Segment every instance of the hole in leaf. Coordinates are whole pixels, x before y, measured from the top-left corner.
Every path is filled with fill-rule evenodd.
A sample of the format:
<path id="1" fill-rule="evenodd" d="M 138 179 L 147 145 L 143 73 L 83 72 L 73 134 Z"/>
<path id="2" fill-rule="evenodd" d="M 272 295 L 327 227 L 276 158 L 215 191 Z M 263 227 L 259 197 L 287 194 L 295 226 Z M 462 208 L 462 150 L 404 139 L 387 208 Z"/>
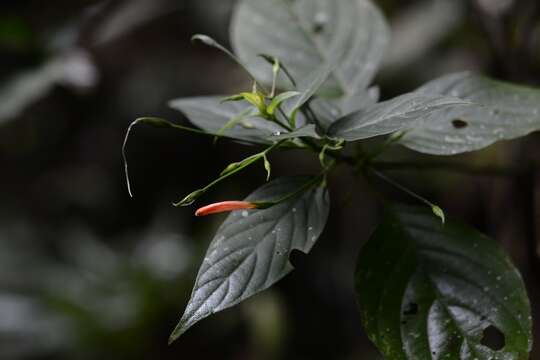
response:
<path id="1" fill-rule="evenodd" d="M 457 129 L 459 129 L 466 128 L 468 125 L 469 124 L 465 121 L 461 119 L 454 119 L 452 122 L 453 127 Z"/>
<path id="2" fill-rule="evenodd" d="M 324 24 L 316 23 L 313 27 L 313 31 L 315 34 L 319 34 L 319 33 L 323 32 L 324 28 Z"/>
<path id="3" fill-rule="evenodd" d="M 289 261 L 295 269 L 298 269 L 304 267 L 308 260 L 308 255 L 303 252 L 297 249 L 294 249 L 290 252 L 289 257 Z"/>
<path id="4" fill-rule="evenodd" d="M 329 20 L 328 15 L 324 12 L 319 12 L 315 15 L 314 20 L 313 31 L 316 35 L 317 34 L 321 33 L 324 29 Z"/>
<path id="5" fill-rule="evenodd" d="M 404 315 L 416 315 L 418 312 L 418 304 L 414 303 L 409 303 L 403 312 Z"/>
<path id="6" fill-rule="evenodd" d="M 488 347 L 494 351 L 498 351 L 504 348 L 505 344 L 505 336 L 499 329 L 494 326 L 490 325 L 490 326 L 484 329 L 481 344 Z"/>

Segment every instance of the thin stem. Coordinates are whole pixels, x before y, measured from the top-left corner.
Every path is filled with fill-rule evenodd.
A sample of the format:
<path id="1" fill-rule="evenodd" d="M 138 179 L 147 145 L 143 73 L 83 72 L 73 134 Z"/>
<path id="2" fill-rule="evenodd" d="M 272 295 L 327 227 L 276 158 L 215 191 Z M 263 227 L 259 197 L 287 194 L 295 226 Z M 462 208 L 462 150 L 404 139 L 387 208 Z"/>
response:
<path id="1" fill-rule="evenodd" d="M 435 204 L 423 197 L 411 190 L 402 185 L 378 171 L 373 168 L 370 168 L 369 171 L 384 181 L 403 192 L 425 204 L 432 208 L 437 207 L 439 206 L 435 205 Z"/>
<path id="2" fill-rule="evenodd" d="M 273 115 L 267 118 L 267 119 L 275 123 L 280 126 L 284 129 L 290 132 L 294 130 L 290 127 L 290 126 L 279 121 L 275 115 Z M 278 110 L 286 119 L 287 117 L 283 110 L 279 107 L 278 106 Z"/>
<path id="3" fill-rule="evenodd" d="M 460 163 L 438 162 L 406 162 L 383 161 L 374 161 L 369 164 L 378 169 L 390 171 L 407 171 L 411 170 L 420 171 L 438 171 L 453 172 L 464 175 L 475 176 L 513 177 L 524 173 L 527 169 L 517 168 L 510 168 L 490 166 L 471 166 L 467 164 Z"/>
<path id="4" fill-rule="evenodd" d="M 173 203 L 173 206 L 177 207 L 180 206 L 186 206 L 192 204 L 197 198 L 201 196 L 213 187 L 224 180 L 241 171 L 258 161 L 265 158 L 271 151 L 278 147 L 287 140 L 282 140 L 275 143 L 271 146 L 266 149 L 262 152 L 258 154 L 260 156 L 253 156 L 252 159 L 241 166 L 236 167 L 232 170 L 225 173 L 204 187 L 191 193 L 185 197 L 180 201 Z"/>
<path id="5" fill-rule="evenodd" d="M 324 172 L 305 183 L 298 188 L 294 191 L 276 200 L 266 201 L 254 201 L 258 209 L 265 209 L 281 203 L 293 197 L 318 184 L 322 182 L 326 173 Z"/>
<path id="6" fill-rule="evenodd" d="M 129 137 L 134 126 L 142 123 L 156 127 L 163 128 L 171 128 L 206 136 L 226 138 L 231 140 L 240 141 L 230 136 L 211 133 L 206 132 L 206 131 L 173 123 L 167 120 L 155 117 L 143 117 L 135 120 L 129 125 L 124 138 L 122 148 L 122 157 L 124 164 L 124 169 L 127 189 L 130 197 L 134 197 L 130 180 L 127 156 L 127 146 Z M 259 143 L 247 140 L 240 140 L 253 145 L 262 145 Z"/>

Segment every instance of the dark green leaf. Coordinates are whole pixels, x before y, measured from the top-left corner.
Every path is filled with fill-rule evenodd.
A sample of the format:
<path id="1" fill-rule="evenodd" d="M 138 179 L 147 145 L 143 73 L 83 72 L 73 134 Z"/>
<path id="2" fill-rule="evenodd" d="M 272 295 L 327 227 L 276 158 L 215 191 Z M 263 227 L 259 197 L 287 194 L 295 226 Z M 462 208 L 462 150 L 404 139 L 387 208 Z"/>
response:
<path id="1" fill-rule="evenodd" d="M 473 102 L 473 106 L 449 108 L 432 114 L 421 123 L 415 124 L 402 140 L 402 144 L 412 149 L 425 153 L 441 155 L 449 155 L 481 149 L 499 140 L 516 138 L 540 129 L 540 89 L 536 89 L 497 81 L 467 72 L 444 76 L 444 77 L 431 81 L 416 92 L 424 94 L 438 94 L 461 98 Z"/>
<path id="2" fill-rule="evenodd" d="M 419 360 L 440 359 L 486 360 L 491 359 L 527 359 L 532 343 L 530 307 L 524 285 L 519 273 L 501 248 L 493 241 L 474 230 L 451 221 L 444 226 L 431 212 L 412 208 L 400 208 L 388 211 L 383 222 L 361 252 L 356 273 L 356 282 L 363 323 L 368 335 L 388 360 L 403 359 Z M 498 351 L 482 344 L 483 332 L 490 327 L 498 329 L 504 336 L 504 348 Z"/>
<path id="3" fill-rule="evenodd" d="M 267 209 L 237 211 L 229 215 L 218 231 L 208 249 L 196 280 L 192 295 L 184 314 L 177 327 L 171 336 L 171 342 L 177 338 L 195 323 L 217 312 L 235 305 L 249 297 L 269 287 L 282 278 L 293 269 L 289 261 L 290 252 L 295 249 L 308 253 L 323 230 L 327 219 L 329 208 L 329 200 L 327 191 L 324 187 L 315 185 Z M 275 180 L 263 186 L 248 197 L 245 201 L 256 202 L 274 201 L 297 191 L 315 178 L 308 177 L 293 177 Z"/>
<path id="4" fill-rule="evenodd" d="M 257 58 L 257 54 L 269 54 L 278 58 L 287 66 L 296 79 L 306 78 L 311 72 L 325 64 L 336 64 L 331 77 L 322 90 L 327 93 L 349 94 L 353 95 L 367 87 L 375 74 L 389 39 L 389 31 L 384 18 L 378 9 L 368 0 L 294 0 L 243 0 L 236 9 L 232 23 L 231 34 L 233 45 L 240 58 L 246 62 L 258 78 L 271 82 L 271 74 L 264 60 Z"/>
<path id="5" fill-rule="evenodd" d="M 384 135 L 406 129 L 428 117 L 439 110 L 469 104 L 467 101 L 447 96 L 410 93 L 368 107 L 362 110 L 347 115 L 333 123 L 328 130 L 329 136 L 344 139 L 348 141 L 360 140 L 377 136 Z"/>

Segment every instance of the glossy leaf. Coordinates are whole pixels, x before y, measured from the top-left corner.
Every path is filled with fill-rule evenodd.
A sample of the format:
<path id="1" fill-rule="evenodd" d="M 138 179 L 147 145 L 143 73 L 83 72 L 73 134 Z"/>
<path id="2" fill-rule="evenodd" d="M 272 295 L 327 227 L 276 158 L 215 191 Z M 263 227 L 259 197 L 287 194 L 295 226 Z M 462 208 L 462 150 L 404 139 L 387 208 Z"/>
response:
<path id="1" fill-rule="evenodd" d="M 389 39 L 389 31 L 384 18 L 378 9 L 369 0 L 297 0 L 293 1 L 283 0 L 243 0 L 236 9 L 231 28 L 232 42 L 238 56 L 247 63 L 257 77 L 271 83 L 271 74 L 266 63 L 255 55 L 263 53 L 277 57 L 286 65 L 296 79 L 306 78 L 312 71 L 326 64 L 336 64 L 331 77 L 322 89 L 325 93 L 340 94 L 354 94 L 366 88 L 374 77 Z"/>
<path id="2" fill-rule="evenodd" d="M 202 97 L 186 98 L 174 100 L 169 103 L 170 107 L 180 111 L 185 114 L 192 123 L 202 129 L 214 134 L 222 135 L 252 142 L 264 143 L 268 143 L 268 138 L 274 133 L 278 131 L 284 131 L 281 127 L 260 117 L 250 116 L 236 122 L 230 127 L 232 118 L 233 120 L 253 106 L 246 102 L 228 102 L 222 103 L 223 97 L 215 96 L 210 97 Z"/>
<path id="3" fill-rule="evenodd" d="M 282 133 L 278 134 L 274 134 L 271 138 L 271 140 L 277 140 L 290 139 L 300 137 L 309 137 L 311 138 L 320 139 L 320 137 L 317 133 L 315 125 L 309 124 L 295 130 L 291 132 Z"/>
<path id="4" fill-rule="evenodd" d="M 360 94 L 336 99 L 332 99 L 314 98 L 310 103 L 311 109 L 315 112 L 319 125 L 326 130 L 335 122 L 342 117 L 357 111 L 364 109 L 377 103 L 379 98 L 379 91 L 378 87 L 372 87 L 361 92 Z"/>
<path id="5" fill-rule="evenodd" d="M 266 209 L 246 210 L 231 213 L 219 229 L 208 249 L 196 280 L 192 295 L 181 321 L 171 336 L 171 342 L 177 338 L 195 323 L 217 312 L 235 305 L 249 297 L 269 287 L 294 269 L 289 261 L 290 252 L 295 249 L 308 253 L 323 230 L 328 216 L 329 206 L 329 198 L 326 188 L 313 184 L 314 177 L 292 177 L 275 180 L 265 185 L 246 198 L 248 202 L 269 202 L 286 198 L 286 200 Z M 305 184 L 312 184 L 310 188 L 305 188 Z"/>
<path id="6" fill-rule="evenodd" d="M 449 220 L 444 226 L 431 212 L 410 208 L 399 208 L 388 211 L 383 222 L 377 229 L 360 254 L 356 275 L 356 283 L 363 324 L 368 335 L 388 360 L 401 359 L 421 360 L 426 359 L 502 359 L 515 360 L 528 358 L 532 343 L 530 307 L 524 285 L 519 273 L 501 248 L 492 240 L 474 230 Z M 504 335 L 504 348 L 496 350 L 483 344 L 484 331 L 492 326 Z"/>
<path id="7" fill-rule="evenodd" d="M 297 111 L 301 109 L 306 103 L 308 103 L 319 90 L 324 83 L 328 78 L 334 66 L 326 65 L 321 68 L 315 70 L 305 78 L 299 81 L 297 88 L 301 94 L 294 102 L 290 102 L 289 110 L 286 112 L 295 118 Z"/>
<path id="8" fill-rule="evenodd" d="M 423 119 L 440 110 L 446 108 L 451 108 L 469 103 L 463 100 L 446 96 L 410 93 L 371 106 L 364 109 L 345 116 L 331 125 L 328 131 L 329 136 L 344 139 L 348 141 L 360 140 L 377 136 L 384 135 L 409 128 Z"/>
<path id="9" fill-rule="evenodd" d="M 419 89 L 417 93 L 446 95 L 456 97 L 473 102 L 474 106 L 452 108 L 437 112 L 426 118 L 422 123 L 416 124 L 402 139 L 402 144 L 412 149 L 425 153 L 440 155 L 449 155 L 481 149 L 499 140 L 516 138 L 540 129 L 540 89 L 515 85 L 494 80 L 468 72 L 446 75 L 429 83 Z"/>

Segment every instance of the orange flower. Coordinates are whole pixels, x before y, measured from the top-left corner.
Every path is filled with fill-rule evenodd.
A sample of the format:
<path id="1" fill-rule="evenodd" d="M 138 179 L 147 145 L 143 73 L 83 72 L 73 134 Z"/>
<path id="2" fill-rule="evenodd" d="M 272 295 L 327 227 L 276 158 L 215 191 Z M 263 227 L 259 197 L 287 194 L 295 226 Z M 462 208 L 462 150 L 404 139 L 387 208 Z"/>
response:
<path id="1" fill-rule="evenodd" d="M 258 206 L 254 203 L 243 201 L 225 201 L 223 202 L 214 203 L 200 208 L 195 212 L 195 216 L 204 216 L 212 214 L 231 211 L 245 209 L 254 209 Z"/>

